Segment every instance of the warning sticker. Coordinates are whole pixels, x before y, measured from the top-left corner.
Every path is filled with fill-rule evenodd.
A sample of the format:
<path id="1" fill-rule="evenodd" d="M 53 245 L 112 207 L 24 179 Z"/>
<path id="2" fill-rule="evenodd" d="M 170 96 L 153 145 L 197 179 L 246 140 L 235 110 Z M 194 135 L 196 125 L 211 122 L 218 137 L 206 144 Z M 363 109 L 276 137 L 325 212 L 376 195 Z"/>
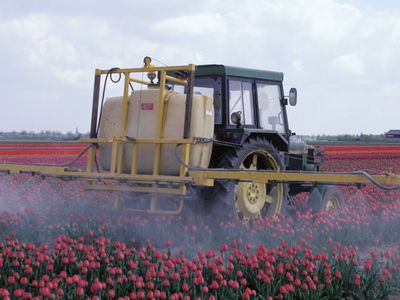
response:
<path id="1" fill-rule="evenodd" d="M 154 104 L 152 103 L 141 103 L 141 110 L 154 110 Z"/>

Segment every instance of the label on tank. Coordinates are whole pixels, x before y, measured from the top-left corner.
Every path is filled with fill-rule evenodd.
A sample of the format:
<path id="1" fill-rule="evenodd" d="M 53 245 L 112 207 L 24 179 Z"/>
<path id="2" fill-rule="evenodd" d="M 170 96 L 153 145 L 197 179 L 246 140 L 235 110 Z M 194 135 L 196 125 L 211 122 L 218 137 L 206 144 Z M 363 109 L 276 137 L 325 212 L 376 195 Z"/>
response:
<path id="1" fill-rule="evenodd" d="M 141 103 L 141 110 L 154 110 L 154 104 L 152 103 Z"/>

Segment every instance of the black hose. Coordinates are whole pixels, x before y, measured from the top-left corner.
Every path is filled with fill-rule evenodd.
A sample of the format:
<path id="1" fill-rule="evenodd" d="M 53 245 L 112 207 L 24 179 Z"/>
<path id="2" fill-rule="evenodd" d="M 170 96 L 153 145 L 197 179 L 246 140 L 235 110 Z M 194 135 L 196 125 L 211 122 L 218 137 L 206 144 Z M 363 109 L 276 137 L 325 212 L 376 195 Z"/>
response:
<path id="1" fill-rule="evenodd" d="M 111 82 L 116 83 L 118 83 L 121 79 L 122 76 L 121 73 L 118 73 L 118 77 L 117 79 L 113 79 L 112 74 L 114 73 L 112 72 L 121 69 L 118 67 L 113 67 L 107 72 L 103 86 L 102 97 L 101 101 L 99 119 L 97 125 L 96 136 L 98 136 L 99 128 L 102 115 L 103 107 L 105 96 L 105 92 L 108 78 L 110 78 Z M 134 90 L 134 89 L 130 81 L 129 84 L 129 85 L 132 90 L 133 92 Z"/>
<path id="2" fill-rule="evenodd" d="M 182 144 L 178 144 L 175 146 L 174 153 L 175 157 L 179 163 L 180 164 L 190 170 L 203 170 L 207 168 L 198 167 L 194 167 L 189 165 L 182 161 L 182 160 L 179 155 L 178 150 Z"/>
<path id="3" fill-rule="evenodd" d="M 121 73 L 118 73 L 119 75 L 118 79 L 116 80 L 113 79 L 111 73 L 112 75 L 112 72 L 120 69 L 119 67 L 116 67 L 112 68 L 107 72 L 103 86 L 102 96 L 100 108 L 99 118 L 97 123 L 96 138 L 98 135 L 100 124 L 100 122 L 102 117 L 103 107 L 105 96 L 105 92 L 107 84 L 108 77 L 110 77 L 110 80 L 114 83 L 116 83 L 120 81 L 121 77 Z"/>
<path id="4" fill-rule="evenodd" d="M 370 174 L 363 170 L 359 170 L 357 171 L 353 171 L 352 174 L 356 174 L 365 176 L 372 184 L 379 188 L 383 190 L 389 191 L 396 190 L 400 190 L 400 186 L 389 186 L 383 185 L 376 181 Z"/>

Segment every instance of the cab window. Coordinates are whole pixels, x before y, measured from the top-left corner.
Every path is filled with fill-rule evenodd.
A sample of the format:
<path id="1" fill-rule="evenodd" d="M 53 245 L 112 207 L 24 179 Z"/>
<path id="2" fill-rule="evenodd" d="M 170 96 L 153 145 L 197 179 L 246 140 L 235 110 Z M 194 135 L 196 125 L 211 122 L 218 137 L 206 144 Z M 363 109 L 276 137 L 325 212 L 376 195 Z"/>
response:
<path id="1" fill-rule="evenodd" d="M 252 87 L 252 83 L 247 81 L 233 80 L 229 80 L 229 116 L 233 113 L 235 112 L 241 114 L 241 123 L 244 125 L 255 125 L 254 116 Z M 229 119 L 229 125 L 236 125 Z"/>
<path id="2" fill-rule="evenodd" d="M 269 130 L 275 130 L 281 133 L 285 133 L 285 127 L 283 117 L 281 102 L 281 93 L 280 86 L 278 85 L 262 83 L 257 83 L 256 86 L 257 90 L 257 94 L 259 114 L 259 119 L 261 128 Z"/>

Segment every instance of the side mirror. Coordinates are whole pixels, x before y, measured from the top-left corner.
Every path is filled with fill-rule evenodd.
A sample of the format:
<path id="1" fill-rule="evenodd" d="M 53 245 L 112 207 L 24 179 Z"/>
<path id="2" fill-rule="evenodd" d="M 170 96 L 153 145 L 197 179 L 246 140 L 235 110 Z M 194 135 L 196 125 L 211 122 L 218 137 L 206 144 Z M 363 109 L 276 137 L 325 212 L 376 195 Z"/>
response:
<path id="1" fill-rule="evenodd" d="M 241 111 L 237 111 L 239 112 L 233 112 L 230 117 L 231 117 L 231 122 L 239 127 L 241 124 L 241 113 L 242 115 Z"/>
<path id="2" fill-rule="evenodd" d="M 291 106 L 295 106 L 297 103 L 297 92 L 296 88 L 291 88 L 289 92 L 289 102 Z"/>

